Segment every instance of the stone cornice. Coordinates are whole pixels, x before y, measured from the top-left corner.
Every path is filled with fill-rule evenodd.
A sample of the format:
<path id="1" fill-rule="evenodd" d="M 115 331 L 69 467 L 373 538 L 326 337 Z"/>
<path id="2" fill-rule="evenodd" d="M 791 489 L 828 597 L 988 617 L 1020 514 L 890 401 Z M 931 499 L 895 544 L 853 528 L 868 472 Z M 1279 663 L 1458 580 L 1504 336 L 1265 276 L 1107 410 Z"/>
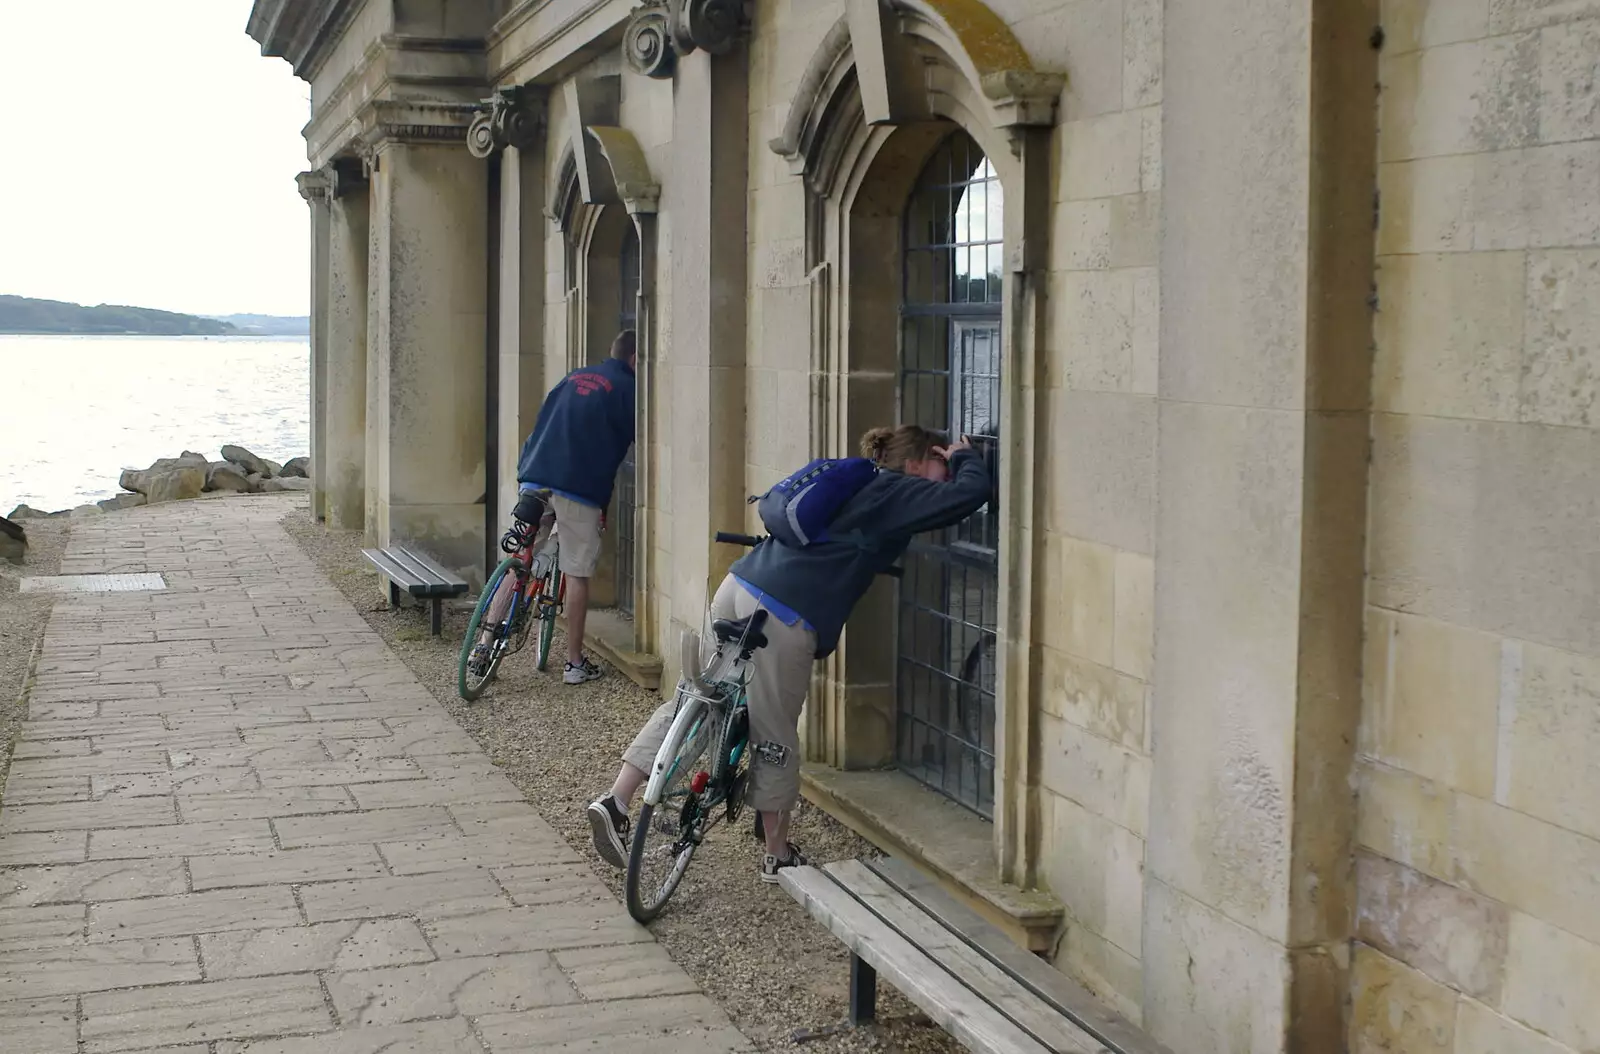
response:
<path id="1" fill-rule="evenodd" d="M 327 165 L 297 174 L 295 178 L 301 196 L 310 204 L 325 204 L 366 186 L 367 182 L 361 161 L 355 158 L 339 158 Z"/>
<path id="2" fill-rule="evenodd" d="M 497 46 L 535 15 L 542 0 L 519 0 L 492 28 L 486 42 L 491 49 Z M 600 6 L 605 0 L 594 0 L 579 11 L 574 21 L 580 20 L 591 13 L 593 8 Z"/>
<path id="3" fill-rule="evenodd" d="M 332 181 L 330 169 L 324 168 L 300 172 L 294 178 L 300 194 L 308 204 L 326 204 L 331 198 Z"/>
<path id="4" fill-rule="evenodd" d="M 360 112 L 375 100 L 414 99 L 476 106 L 485 93 L 484 55 L 479 42 L 461 38 L 435 38 L 388 33 L 371 41 L 360 61 L 318 103 L 316 111 L 303 130 L 315 163 L 360 147 L 352 144 L 361 134 Z"/>
<path id="5" fill-rule="evenodd" d="M 494 83 L 549 83 L 557 80 L 554 71 L 574 55 L 603 40 L 626 25 L 627 15 L 617 11 L 628 0 L 572 0 L 564 4 L 551 0 L 524 3 L 506 15 L 494 28 L 486 42 L 491 62 L 490 75 Z M 528 24 L 536 20 L 551 23 L 534 37 L 529 37 Z"/>
<path id="6" fill-rule="evenodd" d="M 310 82 L 320 63 L 336 43 L 361 5 L 361 0 L 256 0 L 247 24 L 246 33 L 260 44 L 263 56 L 285 58 L 298 76 Z"/>
<path id="7" fill-rule="evenodd" d="M 387 144 L 412 144 L 466 143 L 468 129 L 478 111 L 478 104 L 414 100 L 376 99 L 367 104 L 357 115 L 356 146 L 363 156 L 369 157 Z"/>

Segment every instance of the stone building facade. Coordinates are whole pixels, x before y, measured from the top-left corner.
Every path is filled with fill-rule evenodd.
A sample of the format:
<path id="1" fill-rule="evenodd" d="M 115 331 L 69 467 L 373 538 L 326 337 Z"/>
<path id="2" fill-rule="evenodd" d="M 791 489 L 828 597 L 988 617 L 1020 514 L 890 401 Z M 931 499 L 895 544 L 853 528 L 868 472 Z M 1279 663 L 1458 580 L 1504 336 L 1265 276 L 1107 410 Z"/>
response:
<path id="1" fill-rule="evenodd" d="M 811 456 L 848 453 L 865 427 L 904 418 L 975 434 L 997 467 L 997 494 L 979 518 L 911 553 L 904 581 L 877 586 L 818 675 L 804 721 L 808 795 L 892 852 L 911 857 L 1179 1054 L 1348 1051 L 1568 1054 L 1600 1047 L 1600 163 L 1600 3 L 1589 0 L 618 0 L 257 0 L 248 32 L 312 85 L 305 194 L 313 223 L 313 505 L 330 524 L 419 543 L 479 579 L 515 493 L 515 457 L 549 385 L 636 325 L 643 349 L 637 443 L 618 493 L 599 590 L 618 611 L 599 622 L 611 655 L 642 680 L 672 682 L 674 644 L 733 557 L 711 534 L 756 526 L 744 500 Z"/>

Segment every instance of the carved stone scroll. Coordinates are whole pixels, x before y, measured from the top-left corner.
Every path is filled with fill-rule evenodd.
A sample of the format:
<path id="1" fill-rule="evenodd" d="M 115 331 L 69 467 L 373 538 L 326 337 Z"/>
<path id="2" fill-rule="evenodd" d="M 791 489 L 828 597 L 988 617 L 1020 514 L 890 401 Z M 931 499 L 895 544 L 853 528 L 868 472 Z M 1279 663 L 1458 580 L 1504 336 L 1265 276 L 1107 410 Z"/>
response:
<path id="1" fill-rule="evenodd" d="M 672 78 L 679 57 L 699 49 L 713 55 L 725 54 L 734 47 L 745 27 L 743 0 L 647 0 L 632 14 L 624 32 L 624 54 L 630 67 L 643 75 L 658 79 Z"/>
<path id="2" fill-rule="evenodd" d="M 541 129 L 541 121 L 530 113 L 521 88 L 507 88 L 499 91 L 491 98 L 485 100 L 469 126 L 466 137 L 467 148 L 475 158 L 486 159 L 509 146 L 527 150 L 536 143 Z"/>

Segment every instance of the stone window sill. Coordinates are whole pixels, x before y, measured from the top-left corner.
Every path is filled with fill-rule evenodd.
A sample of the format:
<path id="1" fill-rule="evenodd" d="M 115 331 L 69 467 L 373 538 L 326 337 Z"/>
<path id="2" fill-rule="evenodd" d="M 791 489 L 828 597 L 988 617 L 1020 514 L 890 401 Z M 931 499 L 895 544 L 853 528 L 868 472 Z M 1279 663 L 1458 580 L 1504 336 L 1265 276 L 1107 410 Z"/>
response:
<path id="1" fill-rule="evenodd" d="M 653 693 L 659 689 L 664 665 L 659 657 L 634 651 L 635 630 L 633 623 L 613 609 L 592 609 L 588 615 L 585 636 L 585 644 L 635 683 Z"/>

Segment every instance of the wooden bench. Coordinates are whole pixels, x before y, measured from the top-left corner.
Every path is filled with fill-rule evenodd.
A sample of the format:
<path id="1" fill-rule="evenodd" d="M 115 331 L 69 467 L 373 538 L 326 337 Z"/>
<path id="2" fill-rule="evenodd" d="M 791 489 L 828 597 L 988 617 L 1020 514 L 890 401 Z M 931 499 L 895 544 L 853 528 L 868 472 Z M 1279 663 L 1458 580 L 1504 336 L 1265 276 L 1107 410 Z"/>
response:
<path id="1" fill-rule="evenodd" d="M 847 860 L 819 867 L 809 866 L 780 871 L 782 887 L 850 950 L 849 1024 L 856 1027 L 874 1020 L 877 977 L 884 977 L 968 1050 L 996 1054 L 1171 1054 L 1041 959 L 1010 941 L 997 929 L 910 866 L 895 860 Z"/>
<path id="2" fill-rule="evenodd" d="M 431 601 L 430 630 L 435 637 L 442 632 L 442 604 L 445 599 L 465 594 L 469 588 L 467 581 L 447 570 L 420 550 L 406 546 L 395 545 L 384 549 L 364 549 L 362 555 L 388 579 L 390 606 L 399 607 L 399 593 L 402 588 L 416 599 Z"/>

